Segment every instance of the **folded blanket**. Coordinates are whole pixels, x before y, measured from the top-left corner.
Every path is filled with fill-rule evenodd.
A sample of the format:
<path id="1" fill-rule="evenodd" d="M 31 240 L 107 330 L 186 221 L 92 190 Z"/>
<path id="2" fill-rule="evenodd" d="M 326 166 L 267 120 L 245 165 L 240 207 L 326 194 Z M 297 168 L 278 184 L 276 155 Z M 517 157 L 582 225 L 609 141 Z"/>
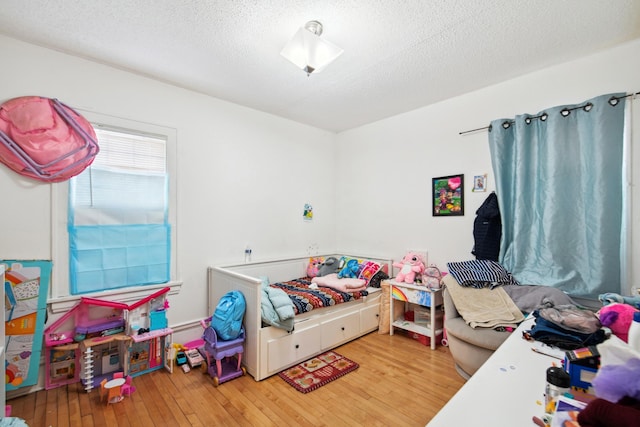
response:
<path id="1" fill-rule="evenodd" d="M 330 288 L 338 290 L 342 292 L 353 292 L 365 290 L 367 286 L 366 281 L 362 279 L 346 278 L 338 278 L 337 273 L 333 273 L 323 276 L 319 277 L 315 277 L 312 279 L 312 283 L 315 283 L 320 286 L 330 287 Z"/>
<path id="2" fill-rule="evenodd" d="M 518 324 L 524 320 L 524 316 L 513 301 L 501 287 L 492 289 L 488 288 L 462 287 L 450 273 L 443 278 L 443 283 L 447 288 L 453 302 L 461 316 L 470 327 L 475 328 L 481 327 L 486 328 L 509 327 L 515 328 Z"/>

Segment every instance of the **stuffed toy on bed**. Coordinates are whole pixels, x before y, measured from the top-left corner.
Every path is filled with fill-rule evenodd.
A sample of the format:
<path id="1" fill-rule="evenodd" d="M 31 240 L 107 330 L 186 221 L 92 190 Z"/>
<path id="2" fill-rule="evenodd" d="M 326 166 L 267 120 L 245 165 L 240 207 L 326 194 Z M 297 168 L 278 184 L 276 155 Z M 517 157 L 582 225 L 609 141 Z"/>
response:
<path id="1" fill-rule="evenodd" d="M 327 274 L 337 273 L 344 267 L 344 263 L 342 257 L 339 261 L 336 257 L 328 257 L 320 264 L 318 274 L 319 277 L 329 275 Z"/>
<path id="2" fill-rule="evenodd" d="M 416 276 L 421 276 L 424 272 L 425 267 L 422 255 L 416 252 L 408 252 L 403 258 L 401 262 L 394 262 L 393 266 L 400 269 L 400 271 L 396 277 L 396 282 L 414 283 Z"/>
<path id="3" fill-rule="evenodd" d="M 337 277 L 340 278 L 358 278 L 359 268 L 360 266 L 357 259 L 349 259 L 347 262 L 345 257 L 342 258 L 346 261 L 344 267 L 338 272 Z"/>
<path id="4" fill-rule="evenodd" d="M 320 267 L 323 261 L 323 257 L 310 257 L 308 266 L 307 267 L 307 273 L 306 271 L 307 276 L 312 278 L 318 276 Z"/>

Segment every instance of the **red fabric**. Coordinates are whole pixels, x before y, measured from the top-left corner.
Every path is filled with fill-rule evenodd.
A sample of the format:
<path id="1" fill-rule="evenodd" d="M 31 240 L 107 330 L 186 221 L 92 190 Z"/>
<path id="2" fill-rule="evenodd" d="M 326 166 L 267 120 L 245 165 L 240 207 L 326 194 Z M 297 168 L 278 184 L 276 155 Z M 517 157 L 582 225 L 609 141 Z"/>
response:
<path id="1" fill-rule="evenodd" d="M 617 403 L 613 403 L 603 399 L 598 398 L 588 403 L 587 407 L 580 412 L 578 416 L 578 421 L 581 427 L 640 427 L 640 401 L 631 398 L 625 397 Z"/>

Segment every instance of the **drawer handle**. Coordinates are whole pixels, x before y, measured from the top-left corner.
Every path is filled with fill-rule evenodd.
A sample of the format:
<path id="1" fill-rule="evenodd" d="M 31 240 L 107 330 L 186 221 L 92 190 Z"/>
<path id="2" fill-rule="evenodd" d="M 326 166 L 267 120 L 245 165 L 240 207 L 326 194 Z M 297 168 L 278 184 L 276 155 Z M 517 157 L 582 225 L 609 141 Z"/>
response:
<path id="1" fill-rule="evenodd" d="M 341 330 L 344 331 L 345 329 L 344 325 L 342 328 L 341 326 Z"/>
<path id="2" fill-rule="evenodd" d="M 298 349 L 299 348 L 299 344 L 296 344 L 295 347 L 295 349 Z"/>

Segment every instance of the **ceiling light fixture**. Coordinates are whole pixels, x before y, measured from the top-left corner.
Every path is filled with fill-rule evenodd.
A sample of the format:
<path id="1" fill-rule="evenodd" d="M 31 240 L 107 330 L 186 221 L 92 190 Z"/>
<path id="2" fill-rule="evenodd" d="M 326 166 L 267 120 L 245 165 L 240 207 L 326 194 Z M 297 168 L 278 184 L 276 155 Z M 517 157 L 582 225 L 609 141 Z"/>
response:
<path id="1" fill-rule="evenodd" d="M 321 23 L 315 20 L 308 22 L 296 32 L 292 39 L 287 43 L 280 53 L 284 57 L 307 73 L 307 77 L 312 73 L 317 73 L 321 71 L 343 53 L 342 49 L 319 37 L 323 31 L 323 27 Z"/>

